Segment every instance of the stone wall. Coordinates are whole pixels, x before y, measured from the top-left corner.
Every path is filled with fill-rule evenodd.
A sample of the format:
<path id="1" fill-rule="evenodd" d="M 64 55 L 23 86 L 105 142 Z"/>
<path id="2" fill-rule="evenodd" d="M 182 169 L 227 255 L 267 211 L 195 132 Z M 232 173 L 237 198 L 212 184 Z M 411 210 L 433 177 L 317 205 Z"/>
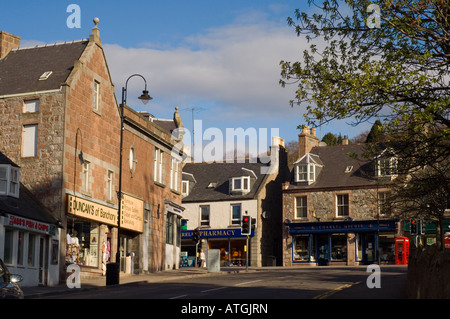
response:
<path id="1" fill-rule="evenodd" d="M 437 247 L 433 245 L 424 249 L 414 247 L 410 248 L 410 258 L 408 264 L 407 291 L 407 297 L 411 299 L 450 299 L 450 250 L 438 251 Z"/>

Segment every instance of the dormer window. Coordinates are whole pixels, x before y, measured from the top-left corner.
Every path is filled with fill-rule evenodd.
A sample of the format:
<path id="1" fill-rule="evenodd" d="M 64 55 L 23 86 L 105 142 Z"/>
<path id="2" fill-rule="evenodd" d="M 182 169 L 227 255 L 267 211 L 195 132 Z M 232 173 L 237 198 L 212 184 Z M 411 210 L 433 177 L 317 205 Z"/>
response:
<path id="1" fill-rule="evenodd" d="M 239 177 L 235 177 L 231 179 L 231 183 L 232 187 L 231 188 L 232 192 L 249 192 L 250 190 L 250 176 L 243 176 Z"/>
<path id="2" fill-rule="evenodd" d="M 296 181 L 299 182 L 314 182 L 315 180 L 315 165 L 313 164 L 300 164 L 296 166 Z"/>
<path id="3" fill-rule="evenodd" d="M 320 171 L 319 169 L 324 166 L 318 155 L 307 153 L 294 164 L 295 182 L 308 182 L 309 184 L 315 182 Z"/>
<path id="4" fill-rule="evenodd" d="M 375 171 L 376 176 L 381 177 L 396 177 L 398 173 L 397 164 L 397 158 L 395 157 L 385 157 L 377 160 Z"/>
<path id="5" fill-rule="evenodd" d="M 19 184 L 20 170 L 18 167 L 14 167 L 10 165 L 0 165 L 0 195 L 5 195 L 14 197 L 19 198 Z"/>

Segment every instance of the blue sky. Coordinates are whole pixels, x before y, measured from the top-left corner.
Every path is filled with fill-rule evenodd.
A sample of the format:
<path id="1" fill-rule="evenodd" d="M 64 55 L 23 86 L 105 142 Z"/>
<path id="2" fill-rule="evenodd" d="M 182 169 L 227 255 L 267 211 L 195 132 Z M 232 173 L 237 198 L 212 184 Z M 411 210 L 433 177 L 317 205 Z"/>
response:
<path id="1" fill-rule="evenodd" d="M 156 117 L 172 118 L 175 106 L 179 108 L 186 129 L 192 130 L 192 119 L 201 120 L 203 128 L 254 128 L 279 129 L 279 135 L 287 142 L 297 140 L 297 125 L 306 123 L 303 118 L 304 107 L 290 107 L 289 100 L 293 98 L 295 87 L 280 88 L 280 60 L 294 61 L 302 58 L 302 52 L 308 45 L 305 40 L 296 37 L 294 30 L 287 26 L 286 20 L 297 8 L 308 11 L 307 1 L 243 0 L 139 1 L 135 0 L 121 1 L 3 1 L 0 29 L 22 37 L 21 47 L 88 38 L 94 25 L 92 21 L 94 17 L 100 18 L 99 29 L 118 99 L 120 100 L 120 90 L 130 74 L 140 73 L 147 79 L 150 93 L 155 99 L 145 106 L 132 96 L 139 96 L 143 84 L 137 78 L 129 82 L 128 104 L 139 111 L 148 111 Z M 344 122 L 334 122 L 316 131 L 322 136 L 329 132 L 353 137 L 370 128 L 370 124 L 354 127 Z M 81 28 L 68 28 L 66 21 L 73 12 L 66 12 L 69 4 L 77 4 L 81 10 Z"/>

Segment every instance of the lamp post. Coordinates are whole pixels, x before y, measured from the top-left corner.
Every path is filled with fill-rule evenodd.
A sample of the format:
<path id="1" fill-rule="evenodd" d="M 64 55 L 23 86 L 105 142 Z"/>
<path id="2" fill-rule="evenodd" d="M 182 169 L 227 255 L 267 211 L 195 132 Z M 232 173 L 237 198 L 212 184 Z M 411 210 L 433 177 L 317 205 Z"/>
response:
<path id="1" fill-rule="evenodd" d="M 123 150 L 124 112 L 124 108 L 126 104 L 127 93 L 127 89 L 128 81 L 133 77 L 137 76 L 141 77 L 144 81 L 145 85 L 142 95 L 138 97 L 145 105 L 153 98 L 148 94 L 146 78 L 139 74 L 132 74 L 126 81 L 125 87 L 122 87 L 122 100 L 120 106 L 121 129 L 120 138 L 120 150 L 119 173 L 119 189 L 117 193 L 118 199 L 118 211 L 117 238 L 117 244 L 116 261 L 115 265 L 113 264 L 109 264 L 114 268 L 113 270 L 107 269 L 107 277 L 106 284 L 109 285 L 115 284 L 119 284 L 120 264 L 120 234 L 122 194 L 122 156 Z"/>

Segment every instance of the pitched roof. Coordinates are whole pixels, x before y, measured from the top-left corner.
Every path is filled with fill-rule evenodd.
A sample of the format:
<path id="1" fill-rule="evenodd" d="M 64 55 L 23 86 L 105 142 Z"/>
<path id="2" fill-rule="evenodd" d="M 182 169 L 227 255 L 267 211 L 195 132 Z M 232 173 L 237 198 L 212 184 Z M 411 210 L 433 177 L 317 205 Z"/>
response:
<path id="1" fill-rule="evenodd" d="M 183 202 L 192 202 L 215 201 L 230 200 L 253 199 L 257 194 L 262 184 L 264 183 L 266 175 L 261 173 L 261 168 L 266 167 L 266 164 L 258 163 L 188 163 L 183 168 L 183 173 L 187 173 L 192 174 L 196 181 L 193 188 L 190 190 L 189 195 L 183 198 Z M 230 186 L 229 182 L 232 177 L 250 176 L 254 179 L 256 174 L 256 179 L 251 184 L 251 191 L 245 194 L 235 194 L 231 195 L 229 191 Z M 209 187 L 211 183 L 215 183 L 215 187 Z M 186 174 L 184 174 L 183 179 L 186 179 Z"/>
<path id="2" fill-rule="evenodd" d="M 373 172 L 372 161 L 363 157 L 365 150 L 365 145 L 354 144 L 343 145 L 320 147 L 313 147 L 310 153 L 317 155 L 322 163 L 323 166 L 315 181 L 309 185 L 302 183 L 296 184 L 292 182 L 287 189 L 307 189 L 309 190 L 321 188 L 339 188 L 365 186 L 373 186 L 378 183 L 373 177 Z"/>
<path id="3" fill-rule="evenodd" d="M 29 219 L 33 220 L 47 223 L 57 225 L 58 223 L 57 219 L 52 216 L 49 211 L 21 182 L 20 184 L 19 198 L 8 196 L 0 195 L 0 213 L 10 214 L 23 217 Z"/>
<path id="4" fill-rule="evenodd" d="M 0 96 L 57 89 L 66 81 L 74 66 L 74 62 L 79 59 L 89 42 L 88 40 L 81 40 L 68 43 L 63 43 L 13 50 L 4 58 L 0 60 Z M 42 75 L 50 70 L 53 73 L 45 80 L 39 80 Z"/>

